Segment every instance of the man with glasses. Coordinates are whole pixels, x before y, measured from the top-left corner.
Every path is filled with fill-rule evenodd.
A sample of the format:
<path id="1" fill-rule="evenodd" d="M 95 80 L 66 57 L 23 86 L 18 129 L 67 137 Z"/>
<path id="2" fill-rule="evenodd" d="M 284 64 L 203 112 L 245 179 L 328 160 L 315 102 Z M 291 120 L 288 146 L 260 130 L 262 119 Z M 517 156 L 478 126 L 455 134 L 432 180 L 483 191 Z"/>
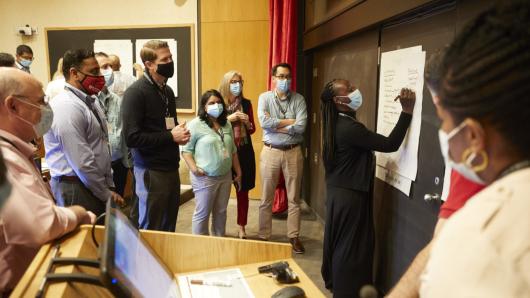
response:
<path id="1" fill-rule="evenodd" d="M 32 49 L 29 46 L 25 45 L 19 45 L 16 49 L 16 60 L 15 64 L 17 68 L 28 73 L 32 73 L 30 71 L 30 66 L 32 63 L 34 58 Z"/>
<path id="2" fill-rule="evenodd" d="M 281 63 L 272 67 L 272 78 L 275 88 L 271 91 L 264 92 L 259 96 L 258 109 L 258 117 L 263 130 L 263 138 L 264 146 L 261 153 L 260 164 L 262 184 L 263 188 L 260 207 L 259 224 L 259 238 L 266 241 L 271 237 L 272 223 L 272 202 L 281 170 L 284 176 L 287 191 L 288 203 L 287 235 L 295 253 L 300 254 L 306 252 L 299 238 L 300 220 L 300 194 L 303 165 L 303 157 L 300 145 L 303 141 L 303 134 L 306 128 L 307 114 L 305 99 L 302 95 L 290 90 L 291 77 L 291 66 L 286 63 Z"/>
<path id="3" fill-rule="evenodd" d="M 105 81 L 93 52 L 85 49 L 68 50 L 63 57 L 63 74 L 66 80 L 65 89 L 53 99 L 50 105 L 55 115 L 52 127 L 44 137 L 46 150 L 46 160 L 50 168 L 52 190 L 59 205 L 66 206 L 78 204 L 98 215 L 104 212 L 106 200 L 112 199 L 119 204 L 123 204 L 123 198 L 115 192 L 111 168 L 111 157 L 108 127 L 104 112 L 96 96 L 105 87 Z"/>
<path id="4" fill-rule="evenodd" d="M 75 229 L 77 225 L 94 223 L 95 215 L 81 206 L 57 207 L 48 185 L 43 180 L 31 158 L 36 148 L 28 142 L 34 139 L 40 137 L 48 130 L 53 120 L 54 115 L 49 107 L 40 83 L 30 75 L 13 68 L 0 67 L 0 127 L 0 151 L 6 165 L 0 163 L 0 203 L 1 207 L 0 216 L 0 297 L 8 297 L 28 267 L 41 246 L 45 243 L 62 236 Z"/>

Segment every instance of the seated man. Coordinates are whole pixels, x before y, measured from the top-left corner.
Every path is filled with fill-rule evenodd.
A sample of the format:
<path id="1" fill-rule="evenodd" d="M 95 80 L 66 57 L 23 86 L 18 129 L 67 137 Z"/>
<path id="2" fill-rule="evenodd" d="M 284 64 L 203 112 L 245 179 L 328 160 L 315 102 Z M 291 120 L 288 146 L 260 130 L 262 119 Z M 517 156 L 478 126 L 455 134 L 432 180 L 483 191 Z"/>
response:
<path id="1" fill-rule="evenodd" d="M 0 149 L 3 156 L 7 171 L 6 176 L 11 187 L 10 194 L 0 212 L 0 297 L 7 297 L 16 285 L 35 256 L 41 245 L 74 230 L 79 224 L 92 223 L 95 219 L 95 215 L 79 206 L 73 206 L 66 208 L 56 206 L 49 187 L 42 179 L 40 174 L 36 168 L 32 158 L 35 148 L 30 141 L 43 135 L 49 128 L 53 119 L 53 115 L 45 99 L 41 84 L 30 75 L 15 68 L 0 68 L 0 127 Z M 3 190 L 0 195 L 4 197 Z"/>

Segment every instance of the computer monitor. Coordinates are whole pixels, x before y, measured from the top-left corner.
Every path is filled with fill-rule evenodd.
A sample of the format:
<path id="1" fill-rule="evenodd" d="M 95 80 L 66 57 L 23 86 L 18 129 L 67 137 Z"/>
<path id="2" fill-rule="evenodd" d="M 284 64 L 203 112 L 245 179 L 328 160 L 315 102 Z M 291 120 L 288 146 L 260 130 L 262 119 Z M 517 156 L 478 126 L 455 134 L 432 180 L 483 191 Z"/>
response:
<path id="1" fill-rule="evenodd" d="M 180 297 L 177 284 L 173 275 L 141 236 L 139 232 L 133 227 L 126 216 L 114 206 L 112 200 L 108 200 L 106 212 L 105 221 L 106 230 L 100 253 L 101 259 L 100 258 L 101 279 L 104 285 L 117 297 Z"/>

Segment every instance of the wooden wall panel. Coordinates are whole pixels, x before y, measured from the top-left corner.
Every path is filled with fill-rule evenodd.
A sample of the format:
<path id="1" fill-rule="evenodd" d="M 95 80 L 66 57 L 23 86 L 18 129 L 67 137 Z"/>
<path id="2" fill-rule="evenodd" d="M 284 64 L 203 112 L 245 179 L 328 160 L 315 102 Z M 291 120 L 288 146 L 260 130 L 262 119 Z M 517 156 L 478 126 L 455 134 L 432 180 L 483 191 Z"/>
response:
<path id="1" fill-rule="evenodd" d="M 201 23 L 214 22 L 226 22 L 249 21 L 255 21 L 259 20 L 264 21 L 269 21 L 269 1 L 267 0 L 201 0 Z"/>
<path id="2" fill-rule="evenodd" d="M 230 70 L 237 70 L 242 73 L 244 81 L 244 96 L 252 101 L 257 130 L 252 137 L 256 158 L 257 171 L 256 180 L 256 186 L 250 193 L 251 198 L 257 199 L 261 198 L 261 187 L 259 171 L 259 156 L 262 146 L 262 131 L 257 121 L 257 107 L 259 94 L 267 90 L 269 41 L 269 29 L 268 0 L 255 0 L 251 1 L 235 0 L 206 0 L 201 2 L 201 29 L 200 36 L 201 80 L 200 93 L 212 88 L 217 89 L 224 73 Z M 235 197 L 233 190 L 231 197 Z"/>

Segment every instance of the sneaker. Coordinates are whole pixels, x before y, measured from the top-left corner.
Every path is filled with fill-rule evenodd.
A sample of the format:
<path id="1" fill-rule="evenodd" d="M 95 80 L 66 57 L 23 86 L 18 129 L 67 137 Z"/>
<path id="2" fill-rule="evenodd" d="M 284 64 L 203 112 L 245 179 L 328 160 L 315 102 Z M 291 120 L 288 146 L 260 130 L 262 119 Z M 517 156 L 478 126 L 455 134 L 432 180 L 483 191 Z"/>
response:
<path id="1" fill-rule="evenodd" d="M 305 251 L 305 249 L 298 237 L 294 237 L 289 239 L 293 249 L 293 252 L 297 254 L 303 254 Z"/>

